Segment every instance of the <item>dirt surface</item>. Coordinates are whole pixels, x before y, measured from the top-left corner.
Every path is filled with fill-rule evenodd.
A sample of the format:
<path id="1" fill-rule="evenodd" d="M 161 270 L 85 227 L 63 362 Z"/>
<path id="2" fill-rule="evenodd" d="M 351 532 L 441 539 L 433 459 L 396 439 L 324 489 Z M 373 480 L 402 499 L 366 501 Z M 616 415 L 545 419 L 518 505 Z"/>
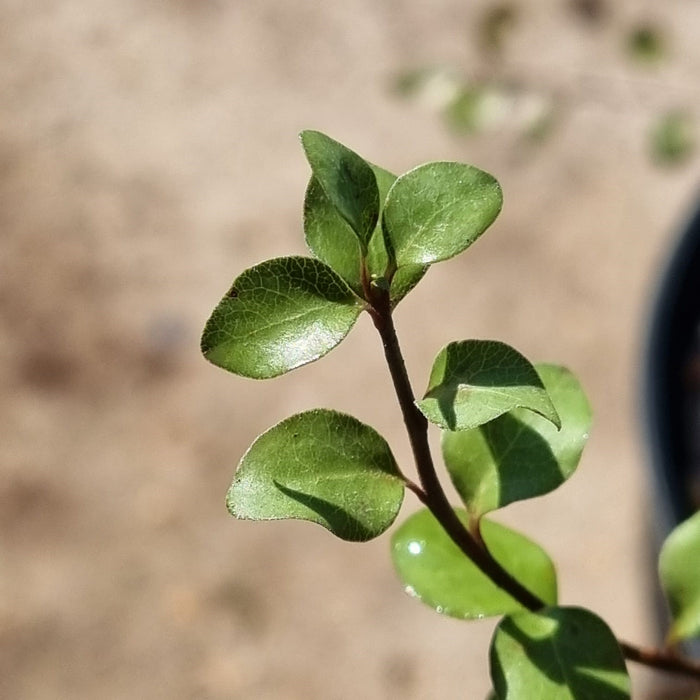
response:
<path id="1" fill-rule="evenodd" d="M 489 688 L 486 658 L 492 622 L 467 624 L 436 615 L 402 593 L 388 557 L 388 536 L 363 546 L 340 543 L 312 524 L 242 524 L 228 517 L 222 501 L 239 457 L 257 434 L 290 413 L 321 405 L 348 411 L 381 430 L 405 465 L 410 459 L 376 337 L 367 318 L 329 358 L 274 381 L 258 383 L 224 374 L 201 359 L 197 344 L 204 320 L 236 274 L 266 257 L 304 252 L 300 208 L 309 171 L 295 135 L 303 128 L 319 128 L 397 173 L 429 159 L 470 161 L 498 176 L 507 198 L 501 218 L 469 254 L 434 268 L 396 315 L 410 373 L 421 390 L 435 352 L 450 339 L 499 337 L 535 359 L 560 361 L 579 373 L 596 412 L 592 439 L 578 473 L 556 494 L 509 508 L 501 515 L 540 542 L 559 564 L 561 601 L 594 608 L 627 640 L 654 642 L 648 527 L 654 516 L 640 423 L 640 367 L 650 303 L 660 267 L 696 194 L 700 163 L 697 155 L 678 167 L 656 167 L 649 157 L 649 130 L 661 112 L 681 107 L 699 115 L 700 4 L 686 0 L 605 3 L 521 2 L 499 56 L 481 49 L 474 30 L 488 2 L 345 2 L 182 0 L 95 0 L 91 2 L 2 0 L 0 32 L 0 472 L 0 697 L 16 700 L 70 698 L 202 698 L 340 700 L 348 698 L 482 698 Z M 500 78 L 556 105 L 555 126 L 539 142 L 526 142 L 510 118 L 472 136 L 450 130 L 430 99 L 406 99 L 391 88 L 404 71 L 439 64 L 467 77 Z M 652 66 L 635 63 L 624 52 L 625 35 L 641 21 L 657 22 L 668 45 L 665 59 Z M 636 698 L 660 692 L 649 674 L 634 669 Z M 603 8 L 603 14 L 575 12 L 574 5 Z"/>

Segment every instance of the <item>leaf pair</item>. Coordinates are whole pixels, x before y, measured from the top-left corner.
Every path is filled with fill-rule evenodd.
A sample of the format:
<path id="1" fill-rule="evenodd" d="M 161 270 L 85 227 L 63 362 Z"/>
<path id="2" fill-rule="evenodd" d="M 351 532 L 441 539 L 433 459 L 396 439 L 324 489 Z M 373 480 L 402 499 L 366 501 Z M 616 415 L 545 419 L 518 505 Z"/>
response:
<path id="1" fill-rule="evenodd" d="M 574 375 L 563 367 L 545 364 L 534 366 L 516 350 L 498 341 L 471 340 L 451 343 L 441 350 L 435 359 L 425 395 L 417 404 L 427 419 L 441 427 L 443 456 L 453 482 L 471 517 L 477 519 L 486 513 L 517 501 L 545 494 L 555 489 L 571 476 L 578 464 L 590 428 L 591 412 L 585 395 Z"/>
<path id="2" fill-rule="evenodd" d="M 491 649 L 491 674 L 497 698 L 503 699 L 540 698 L 544 700 L 572 700 L 576 698 L 595 698 L 599 700 L 622 700 L 630 697 L 630 684 L 621 650 L 614 635 L 603 621 L 589 611 L 577 608 L 557 607 L 557 581 L 553 563 L 538 545 L 516 532 L 490 520 L 481 520 L 481 535 L 492 556 L 512 575 L 549 607 L 537 612 L 528 611 L 497 586 L 471 562 L 449 538 L 429 511 L 423 510 L 410 517 L 392 536 L 392 555 L 395 567 L 408 592 L 439 612 L 457 618 L 470 619 L 504 615 L 494 633 Z M 462 510 L 459 517 L 466 523 L 469 516 Z"/>
<path id="3" fill-rule="evenodd" d="M 590 406 L 578 380 L 565 368 L 547 363 L 531 367 L 537 381 L 525 386 L 508 386 L 485 408 L 494 407 L 500 401 L 516 403 L 513 408 L 473 428 L 458 431 L 442 430 L 443 457 L 453 483 L 472 519 L 515 502 L 546 494 L 557 488 L 573 474 L 578 464 L 589 433 L 591 418 Z"/>
<path id="4" fill-rule="evenodd" d="M 328 182 L 331 178 L 323 178 L 324 164 L 321 160 L 313 173 L 307 189 L 304 204 L 304 229 L 307 246 L 316 257 L 337 272 L 358 297 L 363 298 L 365 294 L 364 286 L 367 282 L 383 280 L 389 284 L 391 303 L 395 305 L 420 281 L 428 268 L 421 264 L 406 264 L 396 271 L 389 282 L 385 277 L 390 265 L 390 256 L 381 226 L 381 214 L 388 192 L 397 179 L 395 175 L 377 166 L 366 162 L 340 144 L 329 139 L 327 158 L 332 159 L 334 150 L 349 159 L 358 159 L 366 168 L 365 175 L 372 174 L 376 184 L 378 208 L 376 217 L 371 218 L 377 223 L 369 236 L 359 234 L 348 220 L 359 216 L 345 218 L 334 204 L 333 199 L 339 200 L 341 196 L 338 192 L 333 197 L 333 182 Z M 301 135 L 305 143 L 312 142 L 314 138 L 328 138 L 314 132 L 305 132 Z M 373 207 L 374 197 L 370 196 L 368 205 Z M 320 154 L 314 153 L 314 161 Z"/>
<path id="5" fill-rule="evenodd" d="M 421 280 L 429 264 L 452 257 L 466 248 L 491 224 L 501 209 L 501 188 L 493 177 L 471 166 L 455 163 L 428 163 L 398 177 L 367 162 L 348 148 L 316 131 L 304 131 L 300 137 L 313 172 L 304 203 L 304 225 L 306 241 L 315 258 L 291 257 L 267 261 L 247 270 L 236 279 L 207 322 L 201 341 L 202 352 L 211 362 L 235 374 L 258 379 L 274 377 L 322 357 L 343 340 L 369 302 L 367 290 L 371 283 L 388 286 L 393 306 Z"/>
<path id="6" fill-rule="evenodd" d="M 303 131 L 301 140 L 313 173 L 305 203 L 305 230 L 307 243 L 314 254 L 332 267 L 362 296 L 362 270 L 371 278 L 392 277 L 398 272 L 399 280 L 388 279 L 392 284 L 392 300 L 394 304 L 421 279 L 428 265 L 453 257 L 471 245 L 495 219 L 502 207 L 502 194 L 498 182 L 490 175 L 472 166 L 453 162 L 435 162 L 419 166 L 398 178 L 389 172 L 369 163 L 343 145 L 316 131 Z"/>
<path id="7" fill-rule="evenodd" d="M 430 511 L 424 508 L 408 518 L 392 535 L 392 560 L 407 592 L 441 614 L 462 619 L 478 619 L 522 610 L 520 604 L 500 588 L 467 557 L 449 537 Z M 539 598 L 552 606 L 557 603 L 557 585 L 554 565 L 543 549 L 522 535 L 493 521 L 484 519 L 481 523 L 481 536 L 492 555 L 508 572 Z M 468 518 L 464 511 L 456 512 L 466 526 Z"/>

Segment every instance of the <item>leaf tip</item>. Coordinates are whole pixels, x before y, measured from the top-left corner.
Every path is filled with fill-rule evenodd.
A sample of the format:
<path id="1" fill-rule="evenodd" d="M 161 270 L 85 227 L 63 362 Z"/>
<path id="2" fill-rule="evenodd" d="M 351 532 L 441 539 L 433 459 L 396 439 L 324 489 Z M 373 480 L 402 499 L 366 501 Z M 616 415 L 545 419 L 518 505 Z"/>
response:
<path id="1" fill-rule="evenodd" d="M 227 510 L 230 515 L 237 518 L 241 517 L 237 508 L 237 502 L 235 490 L 235 480 L 229 488 L 226 494 L 225 501 L 225 505 Z"/>
<path id="2" fill-rule="evenodd" d="M 561 431 L 562 427 L 562 421 L 557 410 L 556 409 L 553 404 L 552 404 L 547 416 L 545 416 L 557 429 L 557 431 Z"/>
<path id="3" fill-rule="evenodd" d="M 310 129 L 306 129 L 299 132 L 298 137 L 302 144 L 302 146 L 306 146 L 306 141 L 310 138 L 312 138 L 320 132 Z"/>

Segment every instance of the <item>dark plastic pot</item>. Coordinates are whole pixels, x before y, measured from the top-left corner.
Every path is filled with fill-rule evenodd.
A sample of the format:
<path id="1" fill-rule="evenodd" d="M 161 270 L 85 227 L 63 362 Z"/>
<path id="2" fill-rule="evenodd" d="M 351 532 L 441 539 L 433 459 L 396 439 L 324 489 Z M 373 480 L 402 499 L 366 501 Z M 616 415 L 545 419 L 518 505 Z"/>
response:
<path id="1" fill-rule="evenodd" d="M 646 378 L 646 426 L 656 489 L 662 511 L 658 514 L 663 520 L 663 526 L 669 528 L 691 516 L 698 508 L 698 482 L 700 475 L 700 205 L 682 234 L 662 279 L 652 318 L 647 357 Z"/>
<path id="2" fill-rule="evenodd" d="M 662 277 L 653 312 L 647 350 L 645 378 L 645 425 L 653 474 L 654 489 L 656 552 L 671 529 L 694 513 L 700 506 L 700 205 L 682 233 Z M 697 643 L 690 646 L 693 654 L 700 653 Z"/>

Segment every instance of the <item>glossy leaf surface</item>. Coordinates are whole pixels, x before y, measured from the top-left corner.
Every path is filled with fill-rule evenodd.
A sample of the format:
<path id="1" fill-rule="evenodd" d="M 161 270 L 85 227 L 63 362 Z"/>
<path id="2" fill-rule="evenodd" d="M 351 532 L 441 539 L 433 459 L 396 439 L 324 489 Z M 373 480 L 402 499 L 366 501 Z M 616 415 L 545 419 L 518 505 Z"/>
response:
<path id="1" fill-rule="evenodd" d="M 420 281 L 427 271 L 428 266 L 421 264 L 407 264 L 396 270 L 391 281 L 390 294 L 393 307 Z M 376 278 L 384 275 L 389 264 L 389 256 L 380 216 L 380 220 L 373 236 L 370 241 L 367 260 L 368 268 L 371 276 Z M 396 176 L 380 168 L 373 166 L 382 201 L 382 212 L 389 191 L 396 180 Z"/>
<path id="2" fill-rule="evenodd" d="M 555 607 L 536 613 L 524 611 L 506 617 L 499 623 L 493 638 L 490 655 L 491 677 L 499 700 L 520 700 L 534 698 L 542 700 L 623 700 L 630 697 L 630 683 L 622 653 L 616 639 L 606 624 L 591 612 L 581 608 Z"/>
<path id="3" fill-rule="evenodd" d="M 453 257 L 471 245 L 497 217 L 502 205 L 502 192 L 499 184 L 492 176 L 470 165 L 451 162 L 434 162 L 419 166 L 398 178 L 387 196 L 383 216 L 383 227 L 393 246 L 398 266 L 413 264 L 426 265 Z"/>
<path id="4" fill-rule="evenodd" d="M 409 517 L 392 536 L 392 556 L 395 567 L 406 591 L 440 613 L 463 619 L 472 619 L 498 615 L 522 609 L 514 599 L 499 588 L 469 560 L 447 535 L 434 517 L 426 508 Z M 532 592 L 549 604 L 555 604 L 557 599 L 556 572 L 550 559 L 540 547 L 522 535 L 495 522 L 484 519 L 481 523 L 481 534 L 489 550 L 501 565 Z M 460 516 L 464 522 L 467 514 L 459 511 Z"/>
<path id="5" fill-rule="evenodd" d="M 235 280 L 230 290 L 214 310 L 205 327 L 201 343 L 202 352 L 212 363 L 236 374 L 259 379 L 277 376 L 321 357 L 342 341 L 352 327 L 363 308 L 363 304 L 336 273 L 321 261 L 302 257 L 289 257 L 269 260 L 245 271 Z"/>
<path id="6" fill-rule="evenodd" d="M 553 365 L 544 364 L 536 366 L 536 370 L 558 414 L 562 426 L 560 431 L 548 420 L 530 410 L 515 409 L 476 428 L 457 432 L 444 431 L 442 437 L 443 456 L 454 485 L 472 516 L 477 517 L 513 502 L 538 496 L 554 490 L 574 473 L 590 431 L 591 409 L 583 390 L 574 375 L 565 368 Z"/>
<path id="7" fill-rule="evenodd" d="M 669 636 L 670 641 L 674 642 L 700 635 L 700 510 L 691 517 L 676 527 L 667 538 L 662 547 L 659 559 L 659 572 L 663 588 L 670 605 L 673 621 Z"/>
<path id="8" fill-rule="evenodd" d="M 362 252 L 358 238 L 349 225 L 341 216 L 333 205 L 316 178 L 312 177 L 307 188 L 304 205 L 304 227 L 306 243 L 313 254 L 328 265 L 343 278 L 358 296 L 363 296 L 362 279 Z M 377 225 L 368 245 L 367 258 L 367 267 L 370 278 L 383 276 L 387 269 L 388 258 L 380 225 Z M 411 265 L 403 268 L 395 274 L 391 284 L 391 297 L 394 305 L 413 288 L 425 273 L 426 267 Z M 396 176 L 378 166 L 370 165 L 374 173 L 382 205 Z"/>
<path id="9" fill-rule="evenodd" d="M 315 179 L 338 214 L 346 221 L 357 236 L 362 250 L 366 251 L 370 239 L 378 220 L 380 209 L 380 197 L 374 173 L 369 164 L 357 154 L 340 143 L 317 131 L 305 131 L 300 134 L 303 147 L 310 165 Z"/>
<path id="10" fill-rule="evenodd" d="M 434 362 L 425 396 L 417 405 L 429 421 L 449 430 L 467 430 L 483 424 L 515 408 L 526 408 L 542 415 L 558 427 L 559 418 L 543 384 L 535 369 L 524 356 L 506 344 L 497 341 L 469 340 L 449 344 L 439 352 Z"/>
<path id="11" fill-rule="evenodd" d="M 351 416 L 324 409 L 318 409 L 295 415 L 283 421 L 259 436 L 243 457 L 227 496 L 227 507 L 231 514 L 239 518 L 255 520 L 304 519 L 321 525 L 340 538 L 351 541 L 366 541 L 383 533 L 393 522 L 402 503 L 404 488 L 395 460 L 386 442 L 376 431 Z"/>
<path id="12" fill-rule="evenodd" d="M 362 256 L 359 240 L 348 223 L 344 220 L 333 206 L 317 180 L 313 176 L 307 187 L 304 204 L 304 226 L 306 243 L 312 253 L 339 274 L 358 296 L 363 296 L 361 277 Z"/>

